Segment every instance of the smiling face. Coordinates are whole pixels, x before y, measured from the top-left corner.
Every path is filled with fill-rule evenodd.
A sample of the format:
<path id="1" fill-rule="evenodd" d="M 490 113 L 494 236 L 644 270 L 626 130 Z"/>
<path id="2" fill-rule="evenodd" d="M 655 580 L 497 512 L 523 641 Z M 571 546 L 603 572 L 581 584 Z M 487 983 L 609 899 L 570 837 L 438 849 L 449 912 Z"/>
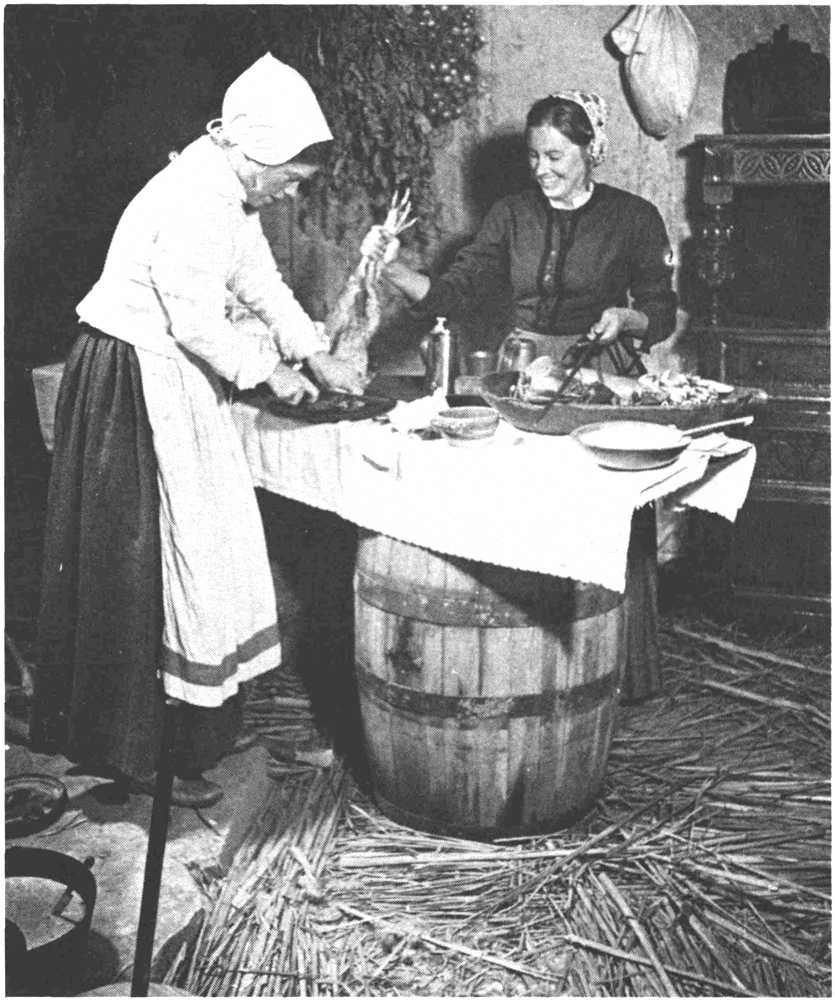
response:
<path id="1" fill-rule="evenodd" d="M 319 169 L 318 165 L 292 161 L 288 163 L 275 165 L 265 165 L 245 158 L 237 172 L 246 192 L 246 201 L 251 208 L 260 210 L 287 198 L 294 198 L 298 192 L 299 185 L 314 176 Z"/>
<path id="2" fill-rule="evenodd" d="M 570 141 L 561 131 L 550 125 L 539 125 L 527 129 L 528 156 L 532 175 L 549 202 L 556 207 L 570 208 L 573 201 L 588 190 L 591 177 L 591 165 L 584 148 Z"/>

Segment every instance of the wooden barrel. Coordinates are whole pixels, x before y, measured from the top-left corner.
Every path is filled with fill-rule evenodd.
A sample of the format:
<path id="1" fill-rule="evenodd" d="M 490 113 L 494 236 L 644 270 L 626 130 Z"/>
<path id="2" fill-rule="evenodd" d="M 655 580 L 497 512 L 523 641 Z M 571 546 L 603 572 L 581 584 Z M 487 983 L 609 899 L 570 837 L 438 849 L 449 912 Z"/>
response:
<path id="1" fill-rule="evenodd" d="M 556 830 L 580 818 L 595 802 L 605 774 L 625 653 L 624 596 L 596 586 L 439 555 L 380 534 L 360 534 L 355 577 L 355 651 L 361 715 L 373 791 L 380 809 L 396 821 L 421 829 L 481 839 Z"/>

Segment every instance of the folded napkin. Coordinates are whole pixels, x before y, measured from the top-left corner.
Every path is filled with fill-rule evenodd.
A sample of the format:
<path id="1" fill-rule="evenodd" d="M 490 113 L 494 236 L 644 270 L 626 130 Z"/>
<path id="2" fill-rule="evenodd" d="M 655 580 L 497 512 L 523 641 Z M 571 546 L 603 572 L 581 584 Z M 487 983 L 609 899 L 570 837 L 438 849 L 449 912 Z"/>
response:
<path id="1" fill-rule="evenodd" d="M 690 447 L 692 451 L 704 453 L 712 457 L 726 457 L 743 453 L 750 447 L 750 443 L 741 439 L 728 437 L 722 432 L 719 431 L 693 438 Z"/>
<path id="2" fill-rule="evenodd" d="M 427 428 L 433 419 L 443 410 L 449 407 L 448 401 L 443 390 L 439 388 L 430 396 L 424 396 L 410 402 L 399 402 L 387 415 L 390 423 L 398 431 L 404 433 Z"/>
<path id="3" fill-rule="evenodd" d="M 725 442 L 707 453 L 709 461 L 703 477 L 698 482 L 691 484 L 676 492 L 669 499 L 670 503 L 696 508 L 718 515 L 731 522 L 735 520 L 747 496 L 756 462 L 756 449 L 751 443 L 738 439 L 726 438 Z M 705 438 L 698 439 L 704 448 Z"/>

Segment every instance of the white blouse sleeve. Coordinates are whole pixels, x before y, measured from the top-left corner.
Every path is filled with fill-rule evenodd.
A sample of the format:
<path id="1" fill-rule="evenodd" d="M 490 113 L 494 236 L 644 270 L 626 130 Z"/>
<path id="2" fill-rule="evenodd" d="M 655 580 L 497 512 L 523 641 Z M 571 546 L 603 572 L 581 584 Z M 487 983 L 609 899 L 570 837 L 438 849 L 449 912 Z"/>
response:
<path id="1" fill-rule="evenodd" d="M 327 348 L 313 320 L 309 317 L 279 273 L 257 216 L 253 216 L 247 221 L 248 231 L 241 264 L 235 274 L 232 289 L 237 298 L 263 321 L 270 329 L 283 358 L 295 361 L 303 360 L 312 354 Z"/>
<path id="2" fill-rule="evenodd" d="M 280 360 L 276 346 L 266 338 L 261 341 L 238 335 L 225 314 L 227 288 L 236 263 L 235 221 L 223 204 L 208 205 L 204 202 L 177 206 L 161 227 L 156 239 L 150 261 L 151 281 L 168 318 L 170 334 L 180 346 L 207 362 L 213 370 L 242 389 L 250 388 L 267 378 Z"/>

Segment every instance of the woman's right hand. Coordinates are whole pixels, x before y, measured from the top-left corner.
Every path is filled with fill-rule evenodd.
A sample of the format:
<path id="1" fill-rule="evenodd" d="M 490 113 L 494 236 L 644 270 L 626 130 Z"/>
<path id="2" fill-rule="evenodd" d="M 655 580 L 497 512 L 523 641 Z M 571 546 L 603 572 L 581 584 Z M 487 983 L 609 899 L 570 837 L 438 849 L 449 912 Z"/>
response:
<path id="1" fill-rule="evenodd" d="M 413 302 L 418 302 L 428 294 L 431 280 L 425 275 L 413 270 L 398 259 L 400 244 L 398 239 L 386 233 L 382 226 L 374 225 L 367 233 L 361 245 L 361 252 L 365 261 L 370 262 L 374 280 L 379 273 Z"/>
<path id="2" fill-rule="evenodd" d="M 314 401 L 318 398 L 319 392 L 315 384 L 299 372 L 280 362 L 266 381 L 267 384 L 277 399 L 295 406 L 307 399 Z"/>
<path id="3" fill-rule="evenodd" d="M 369 230 L 362 242 L 360 249 L 362 257 L 370 259 L 372 262 L 387 265 L 395 261 L 398 255 L 400 247 L 399 240 L 386 231 L 381 225 L 374 225 Z"/>

